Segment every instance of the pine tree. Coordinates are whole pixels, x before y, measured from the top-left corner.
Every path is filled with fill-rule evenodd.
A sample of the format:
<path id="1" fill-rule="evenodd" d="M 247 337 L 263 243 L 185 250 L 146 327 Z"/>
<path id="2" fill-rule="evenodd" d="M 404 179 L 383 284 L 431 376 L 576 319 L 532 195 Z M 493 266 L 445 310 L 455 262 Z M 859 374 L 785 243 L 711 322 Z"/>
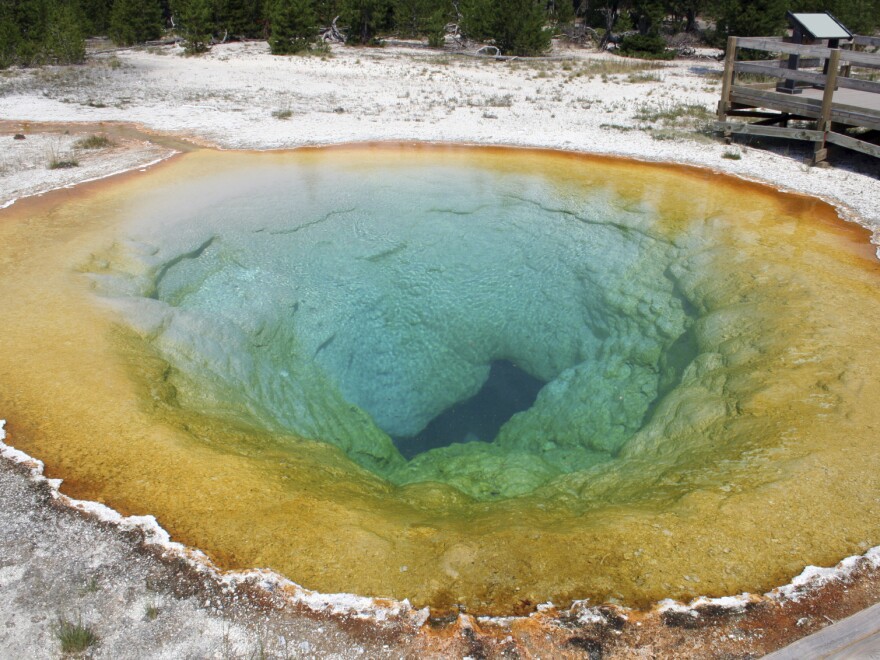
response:
<path id="1" fill-rule="evenodd" d="M 785 18 L 787 6 L 786 0 L 721 0 L 716 10 L 718 37 L 737 36 L 774 36 L 780 34 L 785 24 Z"/>
<path id="2" fill-rule="evenodd" d="M 46 28 L 48 23 L 49 9 L 47 0 L 12 0 L 10 10 L 18 31 L 16 51 L 16 63 L 25 66 L 42 64 L 47 60 L 44 47 Z"/>
<path id="3" fill-rule="evenodd" d="M 428 36 L 428 46 L 435 48 L 441 48 L 445 45 L 446 31 L 446 27 L 449 21 L 450 15 L 449 9 L 442 7 L 435 10 L 433 14 L 429 17 L 426 27 L 426 31 Z"/>
<path id="4" fill-rule="evenodd" d="M 343 10 L 343 4 L 344 0 L 314 0 L 314 6 L 318 19 L 319 25 L 330 25 L 334 19 L 342 14 Z"/>
<path id="5" fill-rule="evenodd" d="M 80 5 L 84 19 L 83 28 L 88 36 L 105 35 L 108 33 L 111 9 L 113 4 L 112 0 L 79 0 Z"/>
<path id="6" fill-rule="evenodd" d="M 5 5 L 0 5 L 0 69 L 4 69 L 9 67 L 18 62 L 18 50 L 20 41 L 19 30 L 12 14 L 11 9 Z"/>
<path id="7" fill-rule="evenodd" d="M 377 31 L 383 25 L 390 8 L 388 0 L 344 0 L 342 15 L 344 21 L 349 27 L 347 38 L 350 42 L 364 44 L 374 43 Z"/>
<path id="8" fill-rule="evenodd" d="M 115 0 L 111 11 L 109 33 L 114 42 L 120 45 L 131 45 L 159 38 L 163 31 L 163 14 L 161 4 L 156 0 Z"/>
<path id="9" fill-rule="evenodd" d="M 209 0 L 177 0 L 174 4 L 174 12 L 177 30 L 185 41 L 185 53 L 190 54 L 202 53 L 208 50 L 213 32 L 212 17 L 212 8 Z"/>
<path id="10" fill-rule="evenodd" d="M 461 0 L 459 5 L 462 16 L 460 22 L 460 29 L 463 35 L 470 39 L 477 41 L 485 41 L 493 38 L 493 34 L 496 14 L 494 3 L 490 0 Z"/>
<path id="11" fill-rule="evenodd" d="M 673 17 L 676 29 L 679 30 L 683 29 L 687 32 L 695 32 L 697 16 L 701 13 L 707 4 L 706 0 L 671 0 L 669 3 L 669 9 Z"/>
<path id="12" fill-rule="evenodd" d="M 269 40 L 271 52 L 276 55 L 293 54 L 309 50 L 316 39 L 317 33 L 317 18 L 311 0 L 271 0 L 269 17 L 271 34 Z"/>
<path id="13" fill-rule="evenodd" d="M 264 6 L 262 0 L 214 0 L 214 20 L 218 34 L 226 34 L 233 37 L 242 38 L 262 37 L 264 28 L 263 22 Z"/>
<path id="14" fill-rule="evenodd" d="M 575 18 L 575 8 L 572 0 L 549 0 L 547 7 L 547 13 L 549 18 L 557 25 L 563 25 L 572 23 Z"/>
<path id="15" fill-rule="evenodd" d="M 502 8 L 495 26 L 494 35 L 495 43 L 503 53 L 524 56 L 531 56 L 538 55 L 546 51 L 550 47 L 551 33 L 546 27 L 547 19 L 544 9 L 544 4 L 535 0 L 504 0 L 501 4 Z"/>
<path id="16" fill-rule="evenodd" d="M 658 34 L 662 22 L 667 13 L 668 5 L 662 0 L 633 0 L 631 12 L 632 23 L 641 35 L 654 35 Z"/>
<path id="17" fill-rule="evenodd" d="M 461 5 L 463 17 L 461 26 L 464 33 L 470 38 L 477 40 L 492 39 L 502 53 L 524 56 L 537 55 L 549 49 L 551 36 L 550 32 L 546 27 L 547 19 L 544 3 L 538 0 L 471 0 Z"/>
<path id="18" fill-rule="evenodd" d="M 439 9 L 436 0 L 393 0 L 393 11 L 394 25 L 399 35 L 408 37 L 420 35 L 428 31 L 432 19 Z"/>
<path id="19" fill-rule="evenodd" d="M 83 27 L 84 19 L 78 7 L 70 3 L 58 4 L 51 8 L 46 27 L 43 47 L 47 57 L 57 63 L 62 64 L 70 64 L 81 63 L 85 58 L 85 35 Z"/>

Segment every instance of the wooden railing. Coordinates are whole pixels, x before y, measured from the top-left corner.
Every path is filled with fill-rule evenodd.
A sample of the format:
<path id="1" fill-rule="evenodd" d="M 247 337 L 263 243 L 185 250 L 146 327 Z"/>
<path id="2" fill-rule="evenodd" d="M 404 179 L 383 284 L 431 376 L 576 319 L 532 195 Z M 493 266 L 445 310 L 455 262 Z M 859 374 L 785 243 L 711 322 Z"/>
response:
<path id="1" fill-rule="evenodd" d="M 872 36 L 855 35 L 853 39 L 853 45 L 856 46 L 880 48 L 880 37 Z"/>
<path id="2" fill-rule="evenodd" d="M 717 127 L 727 135 L 737 133 L 814 141 L 813 164 L 825 159 L 827 142 L 880 157 L 880 146 L 845 134 L 846 127 L 860 127 L 880 131 L 880 81 L 857 77 L 853 74 L 866 69 L 871 77 L 876 77 L 880 67 L 880 54 L 859 51 L 855 48 L 880 48 L 880 38 L 857 36 L 849 49 L 828 48 L 820 45 L 800 45 L 786 42 L 779 38 L 729 38 L 719 106 Z M 786 60 L 737 61 L 737 56 L 743 50 L 789 55 Z M 738 80 L 738 76 L 758 76 L 771 81 L 782 81 L 774 87 L 766 83 Z M 822 89 L 821 98 L 815 98 L 818 93 L 800 96 L 802 90 Z M 814 125 L 789 127 L 790 120 L 808 121 Z M 758 118 L 758 122 L 732 121 L 730 117 Z M 838 90 L 853 90 L 856 94 L 844 92 L 834 94 Z"/>

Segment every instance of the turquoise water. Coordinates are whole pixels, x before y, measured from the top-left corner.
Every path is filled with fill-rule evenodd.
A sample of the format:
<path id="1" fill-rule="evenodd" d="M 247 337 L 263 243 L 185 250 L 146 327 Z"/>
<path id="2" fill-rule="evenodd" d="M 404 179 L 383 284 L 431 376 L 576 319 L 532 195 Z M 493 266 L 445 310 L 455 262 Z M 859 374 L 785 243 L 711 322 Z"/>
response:
<path id="1" fill-rule="evenodd" d="M 130 239 L 119 247 L 125 266 L 103 280 L 103 288 L 170 364 L 181 406 L 334 444 L 358 464 L 397 484 L 442 480 L 479 499 L 525 494 L 557 476 L 609 461 L 644 424 L 659 397 L 672 386 L 696 350 L 688 332 L 694 315 L 672 274 L 680 249 L 655 229 L 657 211 L 645 202 L 627 203 L 602 188 L 591 189 L 548 180 L 545 176 L 441 165 L 347 169 L 319 164 L 281 166 L 212 176 L 161 192 L 131 220 Z M 487 382 L 492 365 L 512 364 L 522 376 L 495 389 L 496 399 L 472 402 Z M 464 410 L 468 428 L 447 411 Z"/>
<path id="2" fill-rule="evenodd" d="M 313 590 L 399 598 L 445 611 L 498 615 L 529 613 L 536 603 L 585 599 L 647 606 L 661 599 L 767 591 L 812 565 L 828 565 L 877 544 L 880 513 L 877 437 L 880 420 L 876 319 L 880 313 L 880 268 L 868 235 L 821 202 L 703 171 L 559 153 L 414 145 L 368 145 L 278 153 L 192 152 L 161 167 L 8 209 L 0 226 L 7 266 L 0 281 L 5 316 L 0 401 L 13 423 L 14 444 L 44 462 L 73 498 L 101 501 L 127 515 L 153 515 L 175 540 L 203 551 L 225 569 L 270 568 Z"/>

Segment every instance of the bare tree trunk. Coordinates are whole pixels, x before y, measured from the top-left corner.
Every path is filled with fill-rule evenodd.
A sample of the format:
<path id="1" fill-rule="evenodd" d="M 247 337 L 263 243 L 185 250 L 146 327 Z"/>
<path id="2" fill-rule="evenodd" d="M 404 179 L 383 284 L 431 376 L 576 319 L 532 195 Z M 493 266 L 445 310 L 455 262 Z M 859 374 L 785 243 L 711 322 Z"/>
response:
<path id="1" fill-rule="evenodd" d="M 345 41 L 345 37 L 339 31 L 336 24 L 339 16 L 336 16 L 333 20 L 331 26 L 320 31 L 321 33 L 321 38 L 323 42 L 342 43 Z"/>
<path id="2" fill-rule="evenodd" d="M 611 40 L 613 27 L 616 23 L 619 16 L 619 1 L 615 0 L 607 3 L 603 9 L 599 10 L 605 16 L 605 32 L 599 45 L 599 49 L 604 49 Z"/>
<path id="3" fill-rule="evenodd" d="M 685 32 L 692 33 L 696 31 L 696 20 L 697 16 L 696 9 L 691 7 L 686 10 L 686 21 Z"/>

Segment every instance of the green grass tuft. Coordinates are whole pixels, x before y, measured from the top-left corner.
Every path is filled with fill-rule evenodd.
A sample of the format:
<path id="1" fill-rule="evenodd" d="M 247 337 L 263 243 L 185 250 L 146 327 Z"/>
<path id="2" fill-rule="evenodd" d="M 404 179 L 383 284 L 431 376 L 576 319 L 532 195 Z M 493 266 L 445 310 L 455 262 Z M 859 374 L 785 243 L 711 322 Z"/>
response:
<path id="1" fill-rule="evenodd" d="M 712 113 L 707 108 L 698 104 L 682 103 L 680 104 L 662 104 L 659 106 L 643 106 L 636 111 L 635 116 L 639 120 L 651 122 L 661 122 L 667 124 L 671 124 L 676 123 L 680 120 L 690 120 L 705 121 L 712 117 Z"/>
<path id="2" fill-rule="evenodd" d="M 55 634 L 61 645 L 61 649 L 63 653 L 80 653 L 97 643 L 98 637 L 88 626 L 84 626 L 81 622 L 73 623 L 62 618 L 59 618 L 55 630 Z"/>
<path id="3" fill-rule="evenodd" d="M 113 146 L 113 142 L 105 136 L 101 135 L 91 135 L 77 141 L 74 146 L 77 148 L 88 149 L 101 149 Z"/>
<path id="4" fill-rule="evenodd" d="M 92 576 L 89 580 L 80 590 L 81 595 L 86 595 L 91 593 L 95 593 L 99 590 L 99 585 L 98 581 L 96 577 Z"/>
<path id="5" fill-rule="evenodd" d="M 640 72 L 651 71 L 665 68 L 665 64 L 654 61 L 611 59 L 591 60 L 584 63 L 578 68 L 568 74 L 569 78 L 600 76 L 606 78 L 613 75 L 627 74 L 631 76 Z"/>
<path id="6" fill-rule="evenodd" d="M 65 169 L 70 168 L 77 167 L 79 164 L 77 160 L 72 158 L 66 159 L 52 159 L 48 165 L 48 169 Z"/>
<path id="7" fill-rule="evenodd" d="M 612 123 L 604 123 L 600 125 L 600 129 L 609 130 L 616 130 L 622 132 L 627 132 L 635 130 L 635 127 L 631 126 L 624 125 Z"/>
<path id="8" fill-rule="evenodd" d="M 626 78 L 626 82 L 637 84 L 642 83 L 659 82 L 663 79 L 658 74 L 649 72 L 647 73 L 639 73 L 631 74 Z"/>
<path id="9" fill-rule="evenodd" d="M 156 619 L 159 615 L 160 609 L 158 605 L 154 603 L 150 603 L 145 606 L 145 616 L 147 620 L 152 621 Z"/>

